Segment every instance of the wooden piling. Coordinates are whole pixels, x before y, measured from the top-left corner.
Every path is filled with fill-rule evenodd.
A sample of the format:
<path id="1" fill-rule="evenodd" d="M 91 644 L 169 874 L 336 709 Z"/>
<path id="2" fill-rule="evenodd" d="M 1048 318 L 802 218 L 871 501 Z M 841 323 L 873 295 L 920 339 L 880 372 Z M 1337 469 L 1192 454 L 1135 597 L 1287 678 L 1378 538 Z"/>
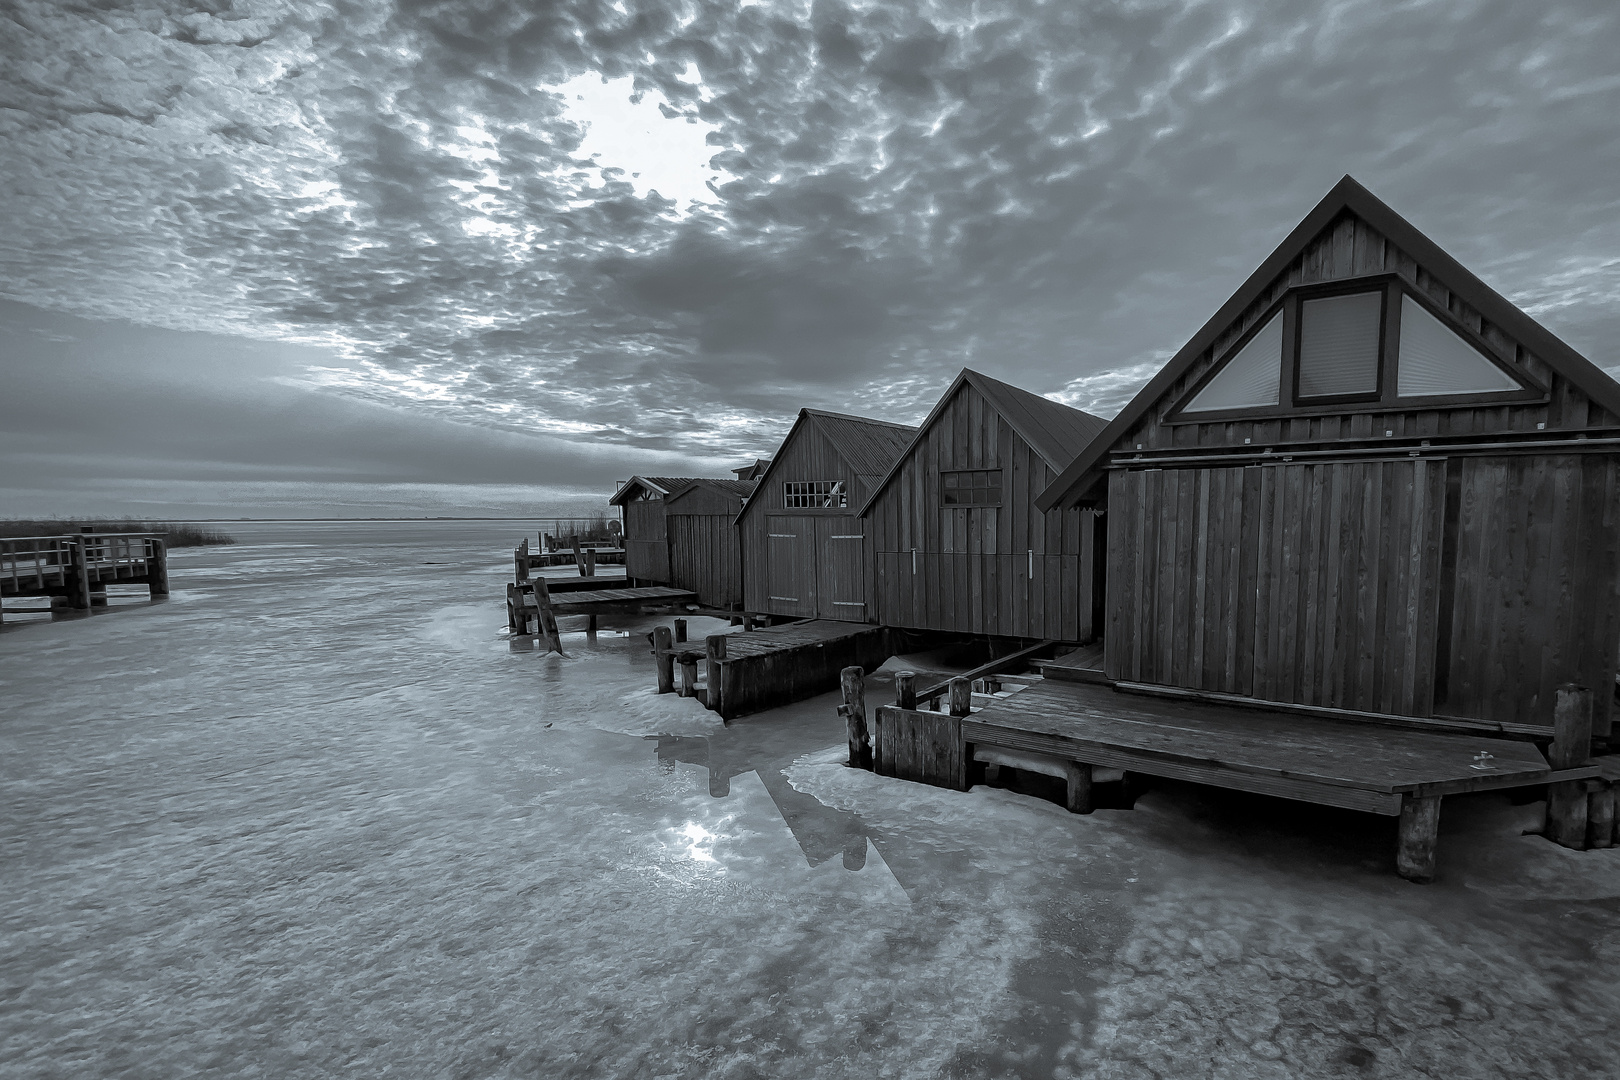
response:
<path id="1" fill-rule="evenodd" d="M 755 628 L 755 620 L 752 614 L 745 613 L 742 617 L 742 625 L 744 632 L 752 632 Z"/>
<path id="2" fill-rule="evenodd" d="M 149 597 L 167 596 L 170 592 L 167 566 L 166 542 L 159 538 L 153 538 L 148 541 L 150 548 L 148 566 Z"/>
<path id="3" fill-rule="evenodd" d="M 900 671 L 895 674 L 895 683 L 897 694 L 897 707 L 904 710 L 916 710 L 917 706 L 916 693 L 916 673 L 909 671 Z"/>
<path id="4" fill-rule="evenodd" d="M 687 641 L 687 620 L 683 618 L 677 618 L 673 620 L 674 632 L 674 641 L 678 643 L 683 643 Z"/>
<path id="5" fill-rule="evenodd" d="M 1066 785 L 1066 807 L 1073 814 L 1089 814 L 1093 812 L 1094 804 L 1092 788 L 1093 781 L 1091 764 L 1069 761 L 1065 761 L 1064 766 Z"/>
<path id="6" fill-rule="evenodd" d="M 580 540 L 576 534 L 570 538 L 573 553 L 576 572 L 583 576 L 584 562 Z"/>
<path id="7" fill-rule="evenodd" d="M 1604 782 L 1600 788 L 1589 793 L 1588 800 L 1587 831 L 1586 846 L 1590 849 L 1601 849 L 1613 846 L 1615 826 L 1615 793 L 1613 787 Z"/>
<path id="8" fill-rule="evenodd" d="M 529 551 L 527 538 L 526 537 L 514 551 L 514 559 L 515 581 L 522 582 L 529 579 Z"/>
<path id="9" fill-rule="evenodd" d="M 1588 688 L 1566 684 L 1555 691 L 1553 741 L 1547 752 L 1549 763 L 1555 770 L 1582 766 L 1589 760 L 1592 724 L 1592 693 Z M 1548 785 L 1545 836 L 1562 846 L 1578 850 L 1585 849 L 1587 838 L 1589 799 L 1581 781 L 1565 781 Z"/>
<path id="10" fill-rule="evenodd" d="M 971 715 L 971 681 L 963 677 L 951 678 L 949 685 L 949 705 L 950 715 L 957 717 L 965 717 Z"/>
<path id="11" fill-rule="evenodd" d="M 722 664 L 727 654 L 727 640 L 725 634 L 709 635 L 705 640 L 706 650 L 706 681 L 707 687 L 706 706 L 713 711 L 720 712 L 722 703 L 722 685 L 723 677 Z"/>
<path id="12" fill-rule="evenodd" d="M 675 688 L 674 679 L 674 659 L 670 628 L 663 626 L 659 626 L 654 628 L 654 652 L 657 671 L 657 693 L 662 694 L 673 692 Z"/>
<path id="13" fill-rule="evenodd" d="M 594 577 L 596 573 L 596 552 L 594 548 L 587 548 L 585 551 L 585 559 L 583 568 L 581 571 L 581 576 L 590 577 Z"/>
<path id="14" fill-rule="evenodd" d="M 873 766 L 872 755 L 872 741 L 868 730 L 864 697 L 864 671 L 859 665 L 842 668 L 840 680 L 843 705 L 840 711 L 845 718 L 849 754 L 848 765 L 870 770 Z"/>
<path id="15" fill-rule="evenodd" d="M 680 697 L 696 697 L 697 669 L 698 657 L 694 652 L 683 652 L 678 655 L 681 673 Z"/>
<path id="16" fill-rule="evenodd" d="M 1421 797 L 1406 795 L 1403 800 L 1399 822 L 1396 867 L 1400 876 L 1416 883 L 1428 883 L 1434 877 L 1441 796 Z"/>
<path id="17" fill-rule="evenodd" d="M 563 653 L 555 614 L 551 602 L 548 586 L 544 577 L 535 577 L 533 584 L 533 593 L 538 611 L 539 632 L 546 637 L 549 648 L 559 654 Z"/>
<path id="18" fill-rule="evenodd" d="M 64 582 L 67 587 L 69 607 L 80 610 L 88 610 L 92 603 L 90 585 L 88 574 L 88 561 L 86 547 L 84 541 L 74 541 L 66 545 L 70 558 L 70 565 L 65 569 Z"/>

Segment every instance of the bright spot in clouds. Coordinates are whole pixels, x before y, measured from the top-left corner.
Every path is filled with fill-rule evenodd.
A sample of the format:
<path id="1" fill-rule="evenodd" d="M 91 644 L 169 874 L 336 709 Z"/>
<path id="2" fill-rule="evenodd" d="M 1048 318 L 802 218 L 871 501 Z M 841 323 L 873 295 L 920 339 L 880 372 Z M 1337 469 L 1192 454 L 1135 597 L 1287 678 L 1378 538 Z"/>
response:
<path id="1" fill-rule="evenodd" d="M 577 156 L 595 159 L 600 167 L 621 169 L 640 196 L 654 190 L 683 207 L 690 201 L 717 202 L 704 181 L 722 182 L 732 178 L 710 166 L 709 159 L 720 150 L 705 141 L 713 126 L 683 117 L 666 117 L 659 107 L 668 103 L 655 89 L 646 91 L 639 102 L 632 102 L 633 79 L 627 76 L 606 81 L 597 73 L 586 73 L 553 88 L 565 96 L 569 119 L 587 129 Z M 696 82 L 696 69 L 689 66 L 685 82 Z"/>

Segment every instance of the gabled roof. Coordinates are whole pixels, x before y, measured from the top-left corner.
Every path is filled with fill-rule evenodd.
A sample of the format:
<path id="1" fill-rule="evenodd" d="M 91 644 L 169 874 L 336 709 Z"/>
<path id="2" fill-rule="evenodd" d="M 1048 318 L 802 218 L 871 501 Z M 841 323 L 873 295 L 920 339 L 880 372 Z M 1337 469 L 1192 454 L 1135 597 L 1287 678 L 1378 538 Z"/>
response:
<path id="1" fill-rule="evenodd" d="M 708 489 L 728 497 L 744 500 L 756 489 L 756 481 L 746 480 L 706 478 L 697 478 L 665 498 L 672 502 L 690 492 L 702 489 Z"/>
<path id="2" fill-rule="evenodd" d="M 917 432 L 916 428 L 891 422 L 807 408 L 803 408 L 780 445 L 787 446 L 805 424 L 811 424 L 821 431 L 850 466 L 856 476 L 886 474 Z M 783 454 L 778 452 L 758 480 L 758 487 L 765 487 Z"/>
<path id="3" fill-rule="evenodd" d="M 906 448 L 893 462 L 860 509 L 862 515 L 903 466 L 912 448 L 920 443 L 964 383 L 971 385 L 1051 469 L 1060 472 L 1108 425 L 1103 419 L 969 369 L 964 368 L 941 397 Z"/>
<path id="4" fill-rule="evenodd" d="M 755 477 L 762 475 L 764 470 L 770 465 L 770 459 L 759 458 L 749 465 L 738 468 L 732 470 L 739 480 L 747 480 L 746 473 Z"/>
<path id="5" fill-rule="evenodd" d="M 1477 278 L 1446 252 L 1351 177 L 1346 174 L 1193 337 L 1035 501 L 1041 511 L 1077 500 L 1093 483 L 1092 471 L 1109 451 L 1185 373 L 1214 342 L 1313 241 L 1343 213 L 1349 212 L 1367 222 L 1465 301 L 1609 411 L 1620 414 L 1620 385 L 1563 341 Z"/>
<path id="6" fill-rule="evenodd" d="M 625 482 L 609 501 L 609 505 L 621 505 L 626 501 L 626 497 L 635 487 L 643 487 L 661 496 L 666 496 L 692 484 L 699 478 L 668 477 L 654 477 L 635 475 Z"/>

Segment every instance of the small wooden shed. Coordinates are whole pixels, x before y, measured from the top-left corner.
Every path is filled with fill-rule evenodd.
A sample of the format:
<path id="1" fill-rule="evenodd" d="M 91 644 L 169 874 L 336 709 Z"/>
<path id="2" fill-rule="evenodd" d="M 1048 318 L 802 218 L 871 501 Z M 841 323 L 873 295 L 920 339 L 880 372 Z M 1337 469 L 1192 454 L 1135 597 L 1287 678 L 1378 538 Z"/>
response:
<path id="1" fill-rule="evenodd" d="M 713 608 L 730 609 L 740 607 L 743 599 L 740 549 L 735 521 L 746 499 L 756 489 L 755 481 L 699 478 L 664 498 L 666 515 L 671 585 L 696 592 L 700 603 Z"/>
<path id="2" fill-rule="evenodd" d="M 737 520 L 742 553 L 745 607 L 748 612 L 861 622 L 874 621 L 868 606 L 866 553 L 858 510 L 918 430 L 905 425 L 803 408 Z"/>
<path id="3" fill-rule="evenodd" d="M 889 626 L 1084 643 L 1093 638 L 1101 607 L 1101 557 L 1106 548 L 1098 511 L 1071 507 L 1041 512 L 1034 500 L 1107 424 L 1103 419 L 965 368 L 949 386 L 909 445 L 863 505 L 861 515 L 872 554 L 874 619 Z"/>
<path id="4" fill-rule="evenodd" d="M 1548 726 L 1556 687 L 1573 682 L 1596 689 L 1595 735 L 1608 735 L 1620 623 L 1620 385 L 1480 280 L 1351 178 L 1345 177 L 1036 503 L 1046 510 L 1105 505 L 1108 524 L 1106 674 L 1113 680 L 1367 714 Z"/>
<path id="5" fill-rule="evenodd" d="M 695 482 L 695 478 L 665 477 L 646 477 L 637 475 L 622 483 L 609 502 L 621 509 L 627 577 L 639 581 L 663 584 L 670 584 L 671 572 L 665 502 L 671 494 Z"/>

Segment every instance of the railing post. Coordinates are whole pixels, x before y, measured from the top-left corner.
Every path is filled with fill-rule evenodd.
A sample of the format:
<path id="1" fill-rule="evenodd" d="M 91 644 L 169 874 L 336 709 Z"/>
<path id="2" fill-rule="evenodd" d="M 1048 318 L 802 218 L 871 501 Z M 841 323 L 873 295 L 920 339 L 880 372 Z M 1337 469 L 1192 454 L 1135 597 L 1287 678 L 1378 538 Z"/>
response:
<path id="1" fill-rule="evenodd" d="M 949 681 L 949 705 L 950 715 L 954 717 L 968 717 L 971 713 L 971 684 L 969 680 L 963 677 L 955 677 Z"/>
<path id="2" fill-rule="evenodd" d="M 895 680 L 898 707 L 905 710 L 916 710 L 917 704 L 915 682 L 917 673 L 909 671 L 901 671 L 896 673 Z"/>

